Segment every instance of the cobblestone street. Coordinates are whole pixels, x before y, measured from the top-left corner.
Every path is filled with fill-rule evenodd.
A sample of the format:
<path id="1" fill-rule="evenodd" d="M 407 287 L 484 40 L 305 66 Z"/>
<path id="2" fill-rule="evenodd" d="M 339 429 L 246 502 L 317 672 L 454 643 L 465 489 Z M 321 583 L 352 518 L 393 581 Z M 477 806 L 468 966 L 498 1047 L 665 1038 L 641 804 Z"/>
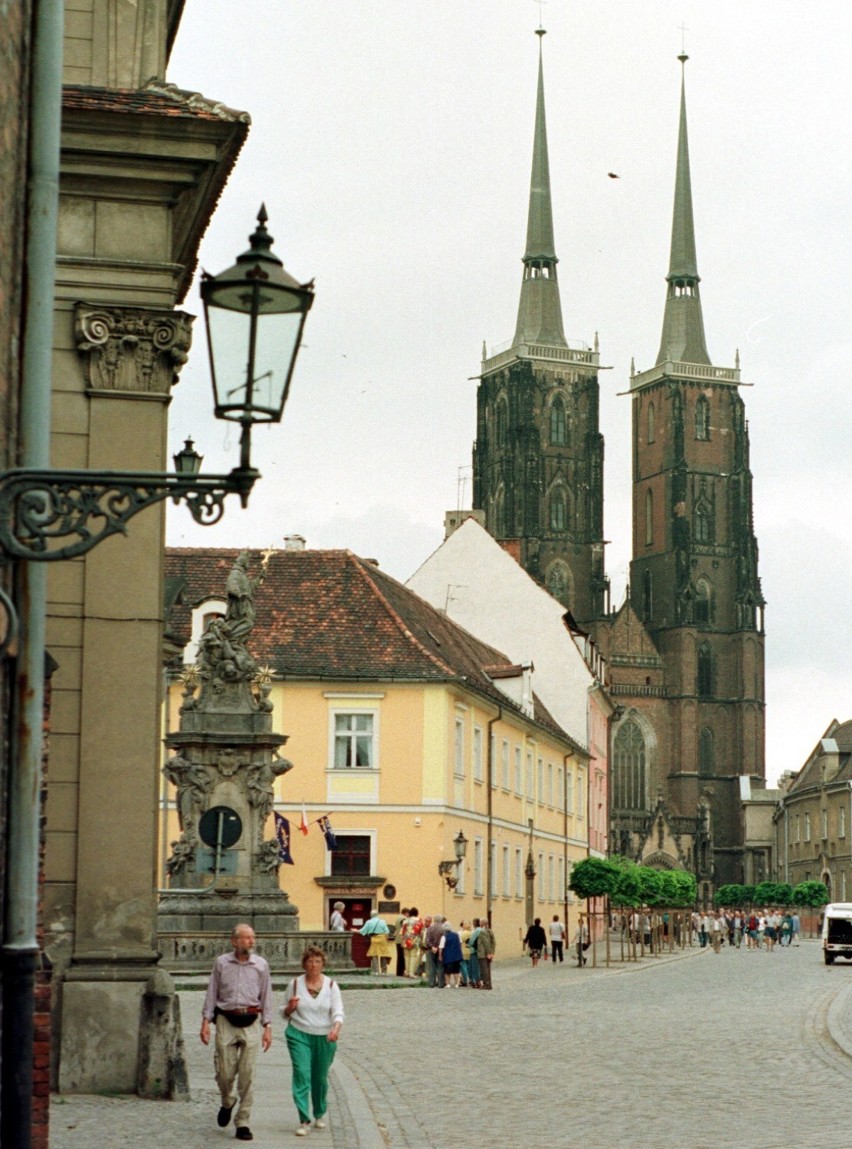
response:
<path id="1" fill-rule="evenodd" d="M 370 1149 L 479 1144 L 519 1147 L 533 1144 L 563 1147 L 659 1149 L 787 1148 L 795 1140 L 811 1149 L 833 1149 L 846 1135 L 837 1123 L 837 1103 L 852 1079 L 852 966 L 824 967 L 818 943 L 805 941 L 800 948 L 771 953 L 688 951 L 685 956 L 599 970 L 544 964 L 534 971 L 520 958 L 494 964 L 495 991 L 345 990 L 347 1022 L 333 1074 L 329 1130 L 311 1133 L 310 1142 L 336 1149 Z M 201 994 L 183 993 L 182 1007 L 193 1100 L 187 1104 L 163 1104 L 116 1098 L 56 1098 L 52 1110 L 51 1146 L 60 1149 L 178 1144 L 187 1149 L 230 1144 L 234 1133 L 216 1129 L 211 1054 L 196 1040 Z M 296 1145 L 283 1024 L 277 1022 L 274 1048 L 262 1059 L 252 1126 L 258 1146 Z"/>

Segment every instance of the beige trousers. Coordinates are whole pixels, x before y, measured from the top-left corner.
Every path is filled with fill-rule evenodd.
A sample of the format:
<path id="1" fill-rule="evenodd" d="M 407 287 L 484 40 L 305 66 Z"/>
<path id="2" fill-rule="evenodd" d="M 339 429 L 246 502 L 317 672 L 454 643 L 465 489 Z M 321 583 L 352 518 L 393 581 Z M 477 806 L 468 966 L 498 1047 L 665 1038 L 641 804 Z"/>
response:
<path id="1" fill-rule="evenodd" d="M 214 1051 L 214 1066 L 216 1083 L 220 1091 L 222 1106 L 231 1108 L 239 1098 L 239 1105 L 233 1120 L 236 1127 L 247 1126 L 250 1120 L 253 1097 L 253 1075 L 257 1054 L 261 1043 L 262 1029 L 259 1017 L 249 1026 L 240 1028 L 232 1025 L 221 1013 L 217 1018 Z"/>

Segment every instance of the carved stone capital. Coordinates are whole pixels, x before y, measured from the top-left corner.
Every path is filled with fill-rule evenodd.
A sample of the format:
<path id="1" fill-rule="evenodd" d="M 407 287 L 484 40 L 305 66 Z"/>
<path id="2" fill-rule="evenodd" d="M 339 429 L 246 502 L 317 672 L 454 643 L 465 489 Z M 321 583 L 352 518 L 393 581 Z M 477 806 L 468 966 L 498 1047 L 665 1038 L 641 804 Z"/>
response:
<path id="1" fill-rule="evenodd" d="M 172 385 L 177 382 L 179 370 L 186 361 L 191 343 L 193 316 L 183 312 L 135 307 L 108 307 L 77 303 L 75 307 L 75 338 L 77 349 L 86 362 L 87 392 L 100 394 L 139 395 L 168 398 Z"/>

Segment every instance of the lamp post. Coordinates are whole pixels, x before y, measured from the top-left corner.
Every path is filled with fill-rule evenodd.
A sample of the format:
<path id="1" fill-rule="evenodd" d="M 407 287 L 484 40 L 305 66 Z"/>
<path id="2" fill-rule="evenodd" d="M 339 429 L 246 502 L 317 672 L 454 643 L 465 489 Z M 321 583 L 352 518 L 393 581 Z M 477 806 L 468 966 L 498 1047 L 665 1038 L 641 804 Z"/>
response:
<path id="1" fill-rule="evenodd" d="M 460 869 L 466 855 L 468 841 L 465 837 L 461 829 L 453 841 L 455 856 L 454 860 L 447 860 L 439 862 L 438 871 L 440 876 L 444 877 L 449 889 L 454 890 L 458 883 L 460 875 Z"/>
<path id="2" fill-rule="evenodd" d="M 313 301 L 313 282 L 301 285 L 286 273 L 280 260 L 272 252 L 265 208 L 261 207 L 250 247 L 228 271 L 202 279 L 201 292 L 205 310 L 216 417 L 241 422 L 240 463 L 226 475 L 200 475 L 201 459 L 190 439 L 175 457 L 175 473 L 123 472 L 16 468 L 0 473 L 0 560 L 60 561 L 85 554 L 112 534 L 125 533 L 128 520 L 140 511 L 166 498 L 185 503 L 196 522 L 210 526 L 221 519 L 227 494 L 237 494 L 244 508 L 259 474 L 251 465 L 251 428 L 255 423 L 281 422 L 306 317 Z"/>
<path id="3" fill-rule="evenodd" d="M 232 311 L 242 318 L 222 334 L 245 341 L 236 349 L 217 341 L 215 357 L 211 338 L 211 365 L 230 392 L 229 402 L 216 402 L 216 416 L 238 419 L 242 426 L 240 462 L 228 475 L 200 475 L 201 460 L 190 439 L 175 457 L 175 473 L 127 472 L 53 469 L 48 464 L 57 188 L 59 180 L 59 109 L 61 93 L 62 5 L 46 5 L 37 38 L 43 45 L 35 52 L 33 91 L 42 94 L 30 134 L 42 141 L 27 249 L 28 283 L 19 424 L 23 466 L 0 472 L 0 564 L 18 562 L 15 601 L 0 591 L 0 653 L 16 652 L 11 745 L 8 760 L 7 839 L 4 845 L 7 879 L 2 946 L 2 1073 L 0 1077 L 0 1139 L 25 1149 L 31 1144 L 34 984 L 36 963 L 39 848 L 39 796 L 42 784 L 46 575 L 45 562 L 72 559 L 87 553 L 109 536 L 127 531 L 127 521 L 143 509 L 168 498 L 186 503 L 195 521 L 207 526 L 220 520 L 227 494 L 237 494 L 244 507 L 258 475 L 250 460 L 251 427 L 258 422 L 280 422 L 306 317 L 313 300 L 313 284 L 298 285 L 271 252 L 264 207 L 249 251 L 239 258 L 228 283 L 238 303 L 205 302 L 205 311 Z M 248 367 L 230 377 L 232 352 Z M 259 389 L 258 364 L 264 364 L 265 389 Z"/>

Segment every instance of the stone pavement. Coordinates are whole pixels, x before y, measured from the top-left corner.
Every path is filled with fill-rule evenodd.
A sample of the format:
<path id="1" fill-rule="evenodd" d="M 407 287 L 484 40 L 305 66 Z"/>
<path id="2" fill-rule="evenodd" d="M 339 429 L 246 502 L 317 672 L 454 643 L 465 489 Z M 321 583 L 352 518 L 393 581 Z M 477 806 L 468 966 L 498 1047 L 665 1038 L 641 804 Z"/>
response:
<path id="1" fill-rule="evenodd" d="M 797 1143 L 810 1149 L 833 1149 L 847 1137 L 837 1103 L 852 1084 L 852 963 L 824 967 L 818 942 L 806 941 L 797 949 L 768 953 L 698 950 L 606 969 L 545 963 L 533 971 L 523 958 L 495 962 L 493 993 L 404 987 L 394 990 L 343 987 L 347 1020 L 332 1074 L 328 1130 L 312 1132 L 304 1142 L 318 1149 L 425 1149 L 474 1143 L 516 1149 L 535 1143 L 552 1149 L 580 1145 L 587 1149 L 775 1149 Z M 114 1097 L 56 1097 L 51 1108 L 51 1149 L 148 1149 L 153 1144 L 198 1149 L 234 1144 L 233 1129 L 219 1130 L 214 1122 L 219 1100 L 212 1080 L 212 1053 L 197 1040 L 201 992 L 183 991 L 181 1001 L 192 1097 L 189 1102 L 161 1103 Z M 289 1087 L 289 1063 L 280 1018 L 271 1051 L 260 1058 L 252 1127 L 257 1145 L 268 1149 L 304 1143 L 293 1137 L 296 1118 Z"/>

